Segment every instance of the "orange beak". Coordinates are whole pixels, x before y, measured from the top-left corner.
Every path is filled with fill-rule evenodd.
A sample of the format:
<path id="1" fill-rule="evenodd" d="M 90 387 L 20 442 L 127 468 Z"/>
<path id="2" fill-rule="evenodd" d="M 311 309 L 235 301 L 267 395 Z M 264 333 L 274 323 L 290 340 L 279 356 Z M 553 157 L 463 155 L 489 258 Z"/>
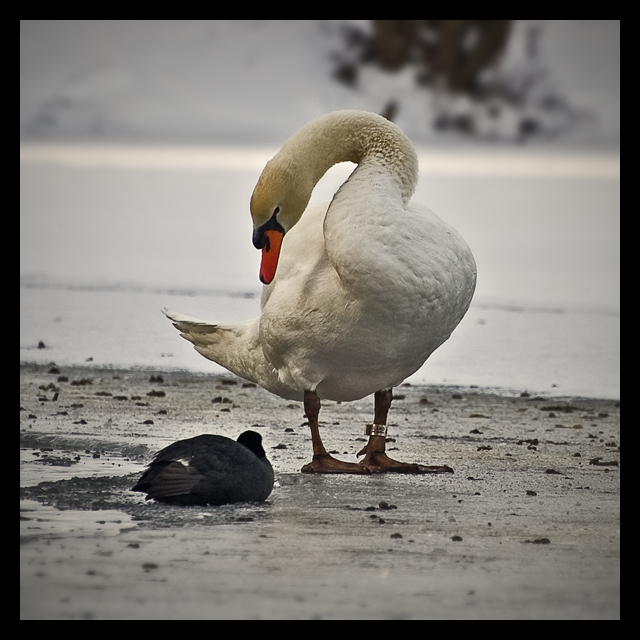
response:
<path id="1" fill-rule="evenodd" d="M 260 270 L 260 279 L 264 285 L 270 284 L 275 276 L 282 242 L 284 234 L 279 230 L 273 229 L 263 231 L 266 241 L 262 247 L 262 258 Z"/>

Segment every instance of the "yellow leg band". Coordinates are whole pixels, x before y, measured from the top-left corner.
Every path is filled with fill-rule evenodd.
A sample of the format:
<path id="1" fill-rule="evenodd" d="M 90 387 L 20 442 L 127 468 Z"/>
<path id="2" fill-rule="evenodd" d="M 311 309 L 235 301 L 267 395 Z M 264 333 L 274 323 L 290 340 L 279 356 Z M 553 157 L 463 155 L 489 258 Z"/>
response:
<path id="1" fill-rule="evenodd" d="M 365 435 L 374 436 L 387 436 L 387 426 L 373 423 L 367 423 L 365 430 Z"/>

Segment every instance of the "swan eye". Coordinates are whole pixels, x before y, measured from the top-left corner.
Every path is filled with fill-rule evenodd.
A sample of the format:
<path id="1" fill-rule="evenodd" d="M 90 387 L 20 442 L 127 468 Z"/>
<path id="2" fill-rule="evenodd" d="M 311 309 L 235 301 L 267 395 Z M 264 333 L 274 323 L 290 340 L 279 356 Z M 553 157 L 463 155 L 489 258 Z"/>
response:
<path id="1" fill-rule="evenodd" d="M 281 224 L 277 221 L 276 215 L 280 210 L 279 205 L 274 211 L 274 213 L 269 220 L 258 228 L 253 231 L 253 243 L 256 248 L 261 249 L 268 243 L 268 238 L 265 233 L 266 232 L 272 230 L 278 231 L 284 236 L 285 231 Z"/>
<path id="2" fill-rule="evenodd" d="M 275 216 L 276 215 L 280 212 L 280 208 L 281 207 L 277 206 L 274 211 L 273 215 Z"/>

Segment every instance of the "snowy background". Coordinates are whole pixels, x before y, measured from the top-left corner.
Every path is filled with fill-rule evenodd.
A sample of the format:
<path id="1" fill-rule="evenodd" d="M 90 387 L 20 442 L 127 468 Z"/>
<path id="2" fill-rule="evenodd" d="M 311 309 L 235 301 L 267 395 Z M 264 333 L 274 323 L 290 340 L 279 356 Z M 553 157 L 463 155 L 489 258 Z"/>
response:
<path id="1" fill-rule="evenodd" d="M 21 361 L 99 364 L 220 371 L 190 348 L 158 311 L 163 307 L 212 320 L 250 318 L 259 312 L 258 252 L 252 247 L 248 199 L 264 164 L 296 128 L 325 112 L 342 108 L 361 108 L 381 112 L 391 100 L 398 104 L 395 120 L 416 143 L 422 168 L 416 197 L 457 228 L 475 252 L 479 274 L 478 290 L 470 311 L 451 338 L 410 381 L 467 385 L 544 393 L 619 397 L 619 240 L 620 44 L 619 21 L 517 21 L 500 72 L 515 83 L 528 79 L 541 97 L 525 106 L 543 123 L 540 133 L 523 141 L 517 131 L 526 107 L 504 104 L 499 118 L 491 118 L 463 102 L 453 107 L 473 112 L 477 125 L 476 136 L 432 127 L 439 104 L 431 89 L 416 86 L 411 67 L 395 74 L 364 66 L 354 88 L 334 80 L 336 53 L 344 50 L 341 21 L 21 21 L 20 171 L 21 179 Z M 315 190 L 313 200 L 327 200 L 353 167 L 344 165 L 333 168 Z M 539 55 L 526 57 L 526 33 L 540 31 Z M 546 95 L 563 104 L 561 112 L 540 112 Z M 347 21 L 366 31 L 369 21 Z"/>

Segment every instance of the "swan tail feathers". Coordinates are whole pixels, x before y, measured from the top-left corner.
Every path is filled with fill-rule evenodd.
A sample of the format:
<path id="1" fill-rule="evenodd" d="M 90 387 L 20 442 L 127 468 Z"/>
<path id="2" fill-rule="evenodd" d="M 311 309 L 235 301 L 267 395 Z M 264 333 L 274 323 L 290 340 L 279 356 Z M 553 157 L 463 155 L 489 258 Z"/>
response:
<path id="1" fill-rule="evenodd" d="M 182 314 L 171 311 L 165 308 L 162 311 L 165 316 L 173 322 L 175 328 L 179 330 L 187 340 L 194 342 L 189 336 L 203 335 L 203 337 L 209 334 L 214 334 L 217 332 L 219 325 L 209 322 L 201 320 Z"/>
<path id="2" fill-rule="evenodd" d="M 255 320 L 240 322 L 212 323 L 174 312 L 163 308 L 164 315 L 171 320 L 182 337 L 193 344 L 196 351 L 206 358 L 215 362 L 237 375 L 267 388 L 277 382 L 277 375 L 266 359 L 257 339 L 257 326 Z"/>

